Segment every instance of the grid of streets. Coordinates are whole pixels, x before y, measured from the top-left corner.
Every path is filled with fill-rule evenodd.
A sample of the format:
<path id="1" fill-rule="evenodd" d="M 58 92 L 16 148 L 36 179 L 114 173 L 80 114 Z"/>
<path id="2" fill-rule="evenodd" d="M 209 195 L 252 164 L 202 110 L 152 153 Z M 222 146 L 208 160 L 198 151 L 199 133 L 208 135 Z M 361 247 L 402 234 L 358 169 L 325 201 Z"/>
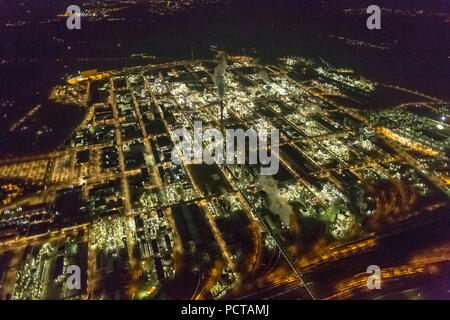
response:
<path id="1" fill-rule="evenodd" d="M 91 71 L 54 89 L 51 97 L 62 103 L 76 103 L 86 109 L 86 116 L 65 145 L 52 153 L 5 161 L 0 164 L 0 177 L 16 179 L 1 186 L 5 190 L 0 217 L 0 263 L 1 296 L 16 299 L 121 298 L 173 298 L 192 299 L 231 298 L 248 299 L 271 298 L 346 298 L 367 295 L 365 267 L 357 257 L 376 253 L 380 242 L 412 226 L 430 223 L 427 219 L 440 219 L 440 212 L 448 206 L 449 185 L 447 149 L 450 141 L 449 105 L 438 99 L 414 92 L 347 76 L 348 70 L 311 66 L 309 61 L 297 57 L 281 60 L 278 65 L 259 66 L 250 57 L 227 57 L 223 122 L 226 128 L 265 130 L 280 129 L 280 171 L 274 177 L 261 177 L 259 165 L 212 165 L 188 163 L 176 165 L 171 162 L 174 129 L 185 128 L 192 132 L 194 121 L 202 121 L 203 128 L 221 128 L 220 103 L 213 80 L 216 61 L 183 61 L 98 73 Z M 393 286 L 402 278 L 421 279 L 447 267 L 448 255 L 438 254 L 442 243 L 434 248 L 437 255 L 419 253 L 400 266 L 385 256 L 382 278 Z M 369 96 L 377 88 L 414 97 L 389 109 L 367 113 L 350 106 L 354 95 Z M 82 271 L 82 289 L 67 288 L 67 266 L 79 265 Z M 323 275 L 327 269 L 349 260 L 355 262 L 344 273 Z M 297 65 L 315 69 L 318 79 L 303 79 Z M 422 109 L 433 110 L 437 118 L 422 116 Z"/>

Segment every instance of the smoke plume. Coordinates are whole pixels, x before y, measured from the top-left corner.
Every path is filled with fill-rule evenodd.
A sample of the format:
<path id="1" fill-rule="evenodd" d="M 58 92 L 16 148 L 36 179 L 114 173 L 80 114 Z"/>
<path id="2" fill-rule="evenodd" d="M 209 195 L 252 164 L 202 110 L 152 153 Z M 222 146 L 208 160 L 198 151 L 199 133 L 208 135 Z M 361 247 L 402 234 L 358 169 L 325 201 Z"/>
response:
<path id="1" fill-rule="evenodd" d="M 223 57 L 221 57 L 218 64 L 215 69 L 213 79 L 216 87 L 217 87 L 220 98 L 223 99 L 225 92 L 224 76 L 226 71 L 227 65 L 226 59 Z"/>
<path id="2" fill-rule="evenodd" d="M 268 198 L 269 210 L 273 213 L 279 216 L 281 221 L 284 226 L 290 226 L 290 216 L 293 211 L 292 207 L 288 204 L 286 199 L 282 198 L 280 192 L 277 185 L 277 181 L 270 176 L 260 176 L 258 182 L 261 187 L 267 194 Z"/>

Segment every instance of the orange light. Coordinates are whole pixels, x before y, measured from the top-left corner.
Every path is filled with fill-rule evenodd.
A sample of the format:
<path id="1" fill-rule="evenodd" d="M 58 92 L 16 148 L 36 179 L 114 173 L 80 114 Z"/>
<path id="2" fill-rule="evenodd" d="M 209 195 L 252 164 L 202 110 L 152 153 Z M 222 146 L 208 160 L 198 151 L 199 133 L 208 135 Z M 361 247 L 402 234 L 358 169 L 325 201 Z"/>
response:
<path id="1" fill-rule="evenodd" d="M 148 290 L 146 292 L 147 295 L 150 295 L 156 290 L 155 287 L 153 287 Z"/>
<path id="2" fill-rule="evenodd" d="M 412 141 L 395 133 L 388 129 L 384 128 L 379 128 L 379 130 L 383 135 L 411 148 L 415 150 L 423 153 L 430 156 L 436 156 L 437 152 L 435 151 L 420 145 L 419 144 Z"/>

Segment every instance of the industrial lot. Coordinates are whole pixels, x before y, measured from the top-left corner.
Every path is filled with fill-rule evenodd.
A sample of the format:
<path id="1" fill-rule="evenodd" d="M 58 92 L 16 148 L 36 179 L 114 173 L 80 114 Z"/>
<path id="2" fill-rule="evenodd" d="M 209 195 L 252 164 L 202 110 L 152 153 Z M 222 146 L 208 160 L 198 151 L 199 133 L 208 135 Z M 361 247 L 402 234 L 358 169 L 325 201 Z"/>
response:
<path id="1" fill-rule="evenodd" d="M 367 257 L 372 257 L 384 266 L 382 277 L 387 289 L 397 289 L 401 279 L 408 278 L 419 283 L 425 279 L 437 279 L 450 268 L 444 242 L 426 242 L 418 250 L 413 241 L 401 263 L 389 254 L 381 255 L 381 249 L 407 230 L 440 222 L 449 205 L 450 185 L 449 164 L 450 124 L 450 105 L 439 99 L 398 87 L 374 82 L 324 62 L 297 57 L 279 59 L 277 64 L 263 65 L 248 56 L 231 56 L 221 53 L 226 64 L 223 93 L 218 93 L 215 76 L 219 60 L 191 60 L 106 71 L 88 70 L 53 88 L 50 98 L 61 104 L 61 113 L 67 104 L 76 104 L 85 110 L 85 117 L 61 148 L 47 154 L 32 155 L 22 159 L 6 160 L 0 163 L 1 190 L 0 237 L 0 297 L 10 299 L 303 299 L 365 298 L 370 294 L 366 286 Z M 274 176 L 261 176 L 259 164 L 173 164 L 171 156 L 175 144 L 173 131 L 182 128 L 193 131 L 195 121 L 201 121 L 204 129 L 280 130 L 279 171 Z M 69 265 L 79 265 L 82 276 L 81 290 L 68 289 L 66 283 Z M 363 108 L 369 104 L 378 108 L 369 112 Z"/>

